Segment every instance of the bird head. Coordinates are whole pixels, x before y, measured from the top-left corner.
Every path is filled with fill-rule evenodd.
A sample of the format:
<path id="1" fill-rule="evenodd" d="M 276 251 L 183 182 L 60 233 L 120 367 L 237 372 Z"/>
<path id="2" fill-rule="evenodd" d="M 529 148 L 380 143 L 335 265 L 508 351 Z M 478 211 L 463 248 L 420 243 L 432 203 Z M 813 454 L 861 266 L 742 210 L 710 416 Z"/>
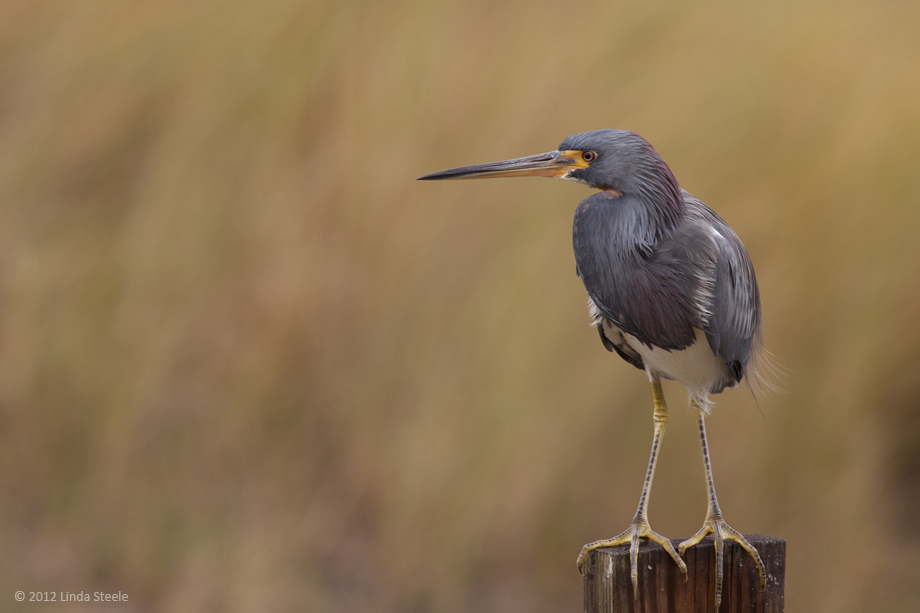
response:
<path id="1" fill-rule="evenodd" d="M 668 167 L 647 141 L 637 134 L 623 130 L 604 129 L 570 135 L 562 142 L 557 150 L 541 154 L 496 162 L 450 169 L 422 176 L 419 180 L 465 179 L 528 176 L 541 176 L 565 179 L 585 184 L 597 189 L 611 190 L 621 193 L 641 193 L 650 179 L 657 179 L 677 185 Z"/>

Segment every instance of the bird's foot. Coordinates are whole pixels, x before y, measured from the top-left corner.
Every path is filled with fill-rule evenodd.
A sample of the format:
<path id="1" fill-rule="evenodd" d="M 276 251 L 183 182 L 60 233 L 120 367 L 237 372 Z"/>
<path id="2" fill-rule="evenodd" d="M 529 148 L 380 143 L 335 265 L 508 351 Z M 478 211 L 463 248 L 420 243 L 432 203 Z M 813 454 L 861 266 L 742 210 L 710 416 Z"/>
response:
<path id="1" fill-rule="evenodd" d="M 730 527 L 720 516 L 707 517 L 702 528 L 691 538 L 679 544 L 678 549 L 680 556 L 684 554 L 688 548 L 699 543 L 706 535 L 714 534 L 716 556 L 715 611 L 718 611 L 721 601 L 721 589 L 723 581 L 723 551 L 724 539 L 736 542 L 749 554 L 755 559 L 759 574 L 759 587 L 762 591 L 766 585 L 766 574 L 764 565 L 756 549 L 738 532 Z"/>
<path id="2" fill-rule="evenodd" d="M 687 573 L 687 566 L 675 550 L 670 540 L 652 531 L 646 519 L 634 519 L 627 530 L 612 539 L 600 540 L 587 544 L 583 547 L 578 557 L 577 562 L 579 573 L 583 575 L 585 560 L 588 552 L 603 547 L 611 547 L 630 543 L 630 573 L 634 594 L 637 599 L 638 592 L 638 548 L 640 539 L 646 539 L 659 544 L 666 550 L 679 567 L 686 581 Z"/>

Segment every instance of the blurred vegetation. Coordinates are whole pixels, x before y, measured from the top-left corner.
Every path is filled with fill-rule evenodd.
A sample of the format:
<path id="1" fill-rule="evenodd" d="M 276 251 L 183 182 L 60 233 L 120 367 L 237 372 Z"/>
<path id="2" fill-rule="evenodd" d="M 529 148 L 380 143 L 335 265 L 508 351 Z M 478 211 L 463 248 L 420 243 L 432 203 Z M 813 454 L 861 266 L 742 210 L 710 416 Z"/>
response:
<path id="1" fill-rule="evenodd" d="M 813 612 L 916 611 L 920 604 L 920 299 L 920 6 L 909 2 L 724 4 L 340 1 L 38 3 L 6 0 L 0 20 L 0 599 L 17 590 L 127 592 L 131 611 L 555 612 L 580 610 L 581 584 L 574 561 L 582 543 L 621 532 L 634 513 L 651 437 L 651 399 L 645 376 L 605 351 L 588 325 L 584 291 L 574 273 L 569 224 L 584 187 L 544 179 L 421 185 L 413 178 L 438 169 L 547 151 L 572 132 L 605 127 L 632 128 L 655 144 L 684 186 L 730 221 L 753 255 L 764 299 L 767 347 L 788 370 L 783 393 L 755 402 L 745 390 L 724 393 L 709 424 L 716 482 L 726 518 L 735 528 L 788 539 L 788 609 Z M 653 529 L 676 539 L 697 531 L 705 512 L 702 466 L 684 391 L 668 384 L 672 415 L 650 505 Z"/>

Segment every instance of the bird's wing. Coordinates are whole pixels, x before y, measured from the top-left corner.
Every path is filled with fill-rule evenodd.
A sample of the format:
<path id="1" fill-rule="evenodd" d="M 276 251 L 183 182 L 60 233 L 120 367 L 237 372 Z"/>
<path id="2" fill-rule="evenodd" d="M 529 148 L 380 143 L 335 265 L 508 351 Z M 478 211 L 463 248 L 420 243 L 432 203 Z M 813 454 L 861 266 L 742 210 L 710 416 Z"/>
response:
<path id="1" fill-rule="evenodd" d="M 671 350 L 684 349 L 695 341 L 694 327 L 702 327 L 694 302 L 693 281 L 682 268 L 669 265 L 669 258 L 676 254 L 662 254 L 650 246 L 637 243 L 635 228 L 644 223 L 645 206 L 625 195 L 615 201 L 603 194 L 596 194 L 581 202 L 576 213 L 573 231 L 573 240 L 577 269 L 590 297 L 602 315 L 623 331 L 649 345 Z"/>
<path id="2" fill-rule="evenodd" d="M 712 284 L 709 311 L 703 328 L 713 352 L 724 360 L 736 382 L 741 380 L 751 356 L 752 344 L 758 344 L 761 327 L 761 311 L 759 291 L 752 262 L 742 242 L 726 222 L 703 203 L 684 192 L 688 214 L 699 218 L 701 226 L 709 228 L 717 248 L 712 271 Z"/>

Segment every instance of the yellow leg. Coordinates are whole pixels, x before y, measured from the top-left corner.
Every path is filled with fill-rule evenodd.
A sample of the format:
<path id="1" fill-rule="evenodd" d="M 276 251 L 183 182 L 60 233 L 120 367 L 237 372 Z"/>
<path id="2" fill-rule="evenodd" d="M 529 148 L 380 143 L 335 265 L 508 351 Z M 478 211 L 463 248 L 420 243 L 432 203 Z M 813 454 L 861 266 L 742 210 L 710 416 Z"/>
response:
<path id="1" fill-rule="evenodd" d="M 715 609 L 717 613 L 721 602 L 721 591 L 723 580 L 723 544 L 726 539 L 736 542 L 755 559 L 758 567 L 760 578 L 759 586 L 761 590 L 765 588 L 766 582 L 765 568 L 757 551 L 743 536 L 724 522 L 717 500 L 712 474 L 705 428 L 704 414 L 694 401 L 693 406 L 697 414 L 707 486 L 708 500 L 707 515 L 702 528 L 694 536 L 680 544 L 678 550 L 682 556 L 688 548 L 698 543 L 706 536 L 711 533 L 715 536 L 716 560 Z"/>
<path id="2" fill-rule="evenodd" d="M 601 547 L 610 547 L 630 543 L 631 580 L 634 588 L 634 598 L 638 593 L 638 542 L 643 538 L 655 542 L 664 547 L 678 565 L 686 580 L 686 565 L 674 549 L 670 540 L 652 531 L 649 526 L 647 515 L 647 505 L 657 460 L 658 453 L 668 417 L 667 408 L 659 379 L 657 377 L 652 381 L 654 404 L 654 437 L 647 471 L 637 511 L 629 527 L 626 531 L 611 539 L 599 540 L 584 546 L 577 560 L 578 571 L 583 574 L 584 561 L 588 552 Z"/>

